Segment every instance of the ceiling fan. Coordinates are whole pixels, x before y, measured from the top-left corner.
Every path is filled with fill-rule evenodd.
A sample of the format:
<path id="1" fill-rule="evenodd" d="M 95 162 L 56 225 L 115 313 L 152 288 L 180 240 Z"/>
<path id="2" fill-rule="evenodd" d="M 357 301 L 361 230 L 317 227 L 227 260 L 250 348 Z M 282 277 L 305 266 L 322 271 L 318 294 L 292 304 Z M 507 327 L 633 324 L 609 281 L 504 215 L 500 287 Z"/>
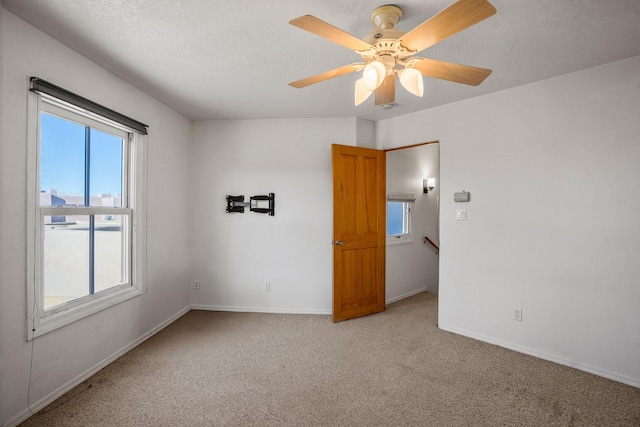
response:
<path id="1" fill-rule="evenodd" d="M 311 15 L 304 15 L 289 22 L 295 26 L 353 50 L 362 57 L 362 62 L 349 64 L 308 78 L 289 83 L 290 87 L 301 88 L 333 78 L 357 71 L 363 71 L 363 77 L 355 82 L 355 106 L 359 105 L 375 92 L 375 105 L 391 105 L 395 100 L 395 76 L 397 75 L 403 87 L 416 96 L 423 96 L 423 76 L 432 77 L 475 86 L 483 82 L 492 70 L 413 56 L 415 54 L 495 14 L 497 10 L 486 0 L 460 0 L 406 33 L 394 28 L 402 15 L 402 10 L 394 5 L 386 5 L 376 8 L 371 14 L 371 20 L 377 28 L 362 40 Z"/>

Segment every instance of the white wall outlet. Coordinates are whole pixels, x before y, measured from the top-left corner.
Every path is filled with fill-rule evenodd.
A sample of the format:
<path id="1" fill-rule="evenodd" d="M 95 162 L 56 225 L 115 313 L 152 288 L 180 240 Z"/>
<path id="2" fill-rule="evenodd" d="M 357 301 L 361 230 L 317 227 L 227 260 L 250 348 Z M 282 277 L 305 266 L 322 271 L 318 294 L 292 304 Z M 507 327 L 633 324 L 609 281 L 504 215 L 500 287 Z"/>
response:
<path id="1" fill-rule="evenodd" d="M 522 321 L 522 308 L 519 307 L 515 307 L 513 311 L 513 320 L 518 321 Z"/>
<path id="2" fill-rule="evenodd" d="M 201 281 L 197 280 L 194 283 L 194 288 L 196 289 L 200 289 L 200 282 Z"/>
<path id="3" fill-rule="evenodd" d="M 263 289 L 266 292 L 270 292 L 270 282 L 268 282 L 264 284 Z"/>

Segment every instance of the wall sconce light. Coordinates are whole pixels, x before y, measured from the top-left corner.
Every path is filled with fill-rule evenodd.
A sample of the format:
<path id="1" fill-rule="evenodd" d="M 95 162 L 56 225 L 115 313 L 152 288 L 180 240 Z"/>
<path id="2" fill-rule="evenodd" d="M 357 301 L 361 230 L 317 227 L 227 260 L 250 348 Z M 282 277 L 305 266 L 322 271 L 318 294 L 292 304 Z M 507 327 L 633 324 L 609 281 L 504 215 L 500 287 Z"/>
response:
<path id="1" fill-rule="evenodd" d="M 427 193 L 435 188 L 435 178 L 425 178 L 427 179 L 423 179 L 423 193 Z"/>

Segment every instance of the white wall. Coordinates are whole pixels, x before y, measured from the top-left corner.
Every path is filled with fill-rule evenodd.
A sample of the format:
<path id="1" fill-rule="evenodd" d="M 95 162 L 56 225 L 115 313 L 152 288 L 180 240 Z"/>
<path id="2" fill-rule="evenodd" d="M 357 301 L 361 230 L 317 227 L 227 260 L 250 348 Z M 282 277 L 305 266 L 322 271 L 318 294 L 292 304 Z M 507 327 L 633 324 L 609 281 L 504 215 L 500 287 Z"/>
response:
<path id="1" fill-rule="evenodd" d="M 192 304 L 197 308 L 213 309 L 319 313 L 330 313 L 332 293 L 332 203 L 331 144 L 356 145 L 358 140 L 366 141 L 374 125 L 347 119 L 228 120 L 195 122 L 193 126 L 192 161 L 191 247 L 192 280 L 201 280 L 201 288 L 192 290 Z M 244 195 L 246 201 L 250 196 L 271 193 L 276 194 L 276 213 L 274 217 L 247 211 L 243 213 L 226 214 L 226 195 Z M 263 285 L 269 281 L 271 285 L 271 292 L 263 292 Z"/>
<path id="2" fill-rule="evenodd" d="M 188 149 L 190 137 L 189 121 L 181 116 L 30 26 L 0 7 L 2 13 L 0 35 L 2 57 L 0 155 L 1 200 L 0 207 L 0 269 L 2 281 L 0 287 L 0 424 L 14 424 L 27 416 L 27 396 L 29 385 L 30 362 L 33 358 L 30 404 L 34 411 L 83 377 L 189 307 L 187 226 L 183 208 L 188 205 Z M 150 125 L 148 157 L 148 293 L 132 299 L 38 338 L 32 342 L 26 342 L 26 211 L 27 207 L 26 170 L 27 93 L 29 76 L 37 76 L 75 92 Z"/>
<path id="3" fill-rule="evenodd" d="M 424 237 L 429 236 L 432 240 L 437 241 L 439 182 L 439 144 L 431 144 L 386 152 L 387 193 L 414 193 L 416 197 L 411 214 L 411 232 L 414 242 L 405 244 L 387 245 L 386 252 L 386 298 L 387 304 L 422 291 L 438 292 L 438 256 L 432 246 L 424 243 Z M 422 180 L 427 177 L 436 177 L 437 188 L 427 194 L 423 193 Z"/>
<path id="4" fill-rule="evenodd" d="M 389 148 L 427 140 L 440 140 L 441 161 L 441 242 L 439 327 L 539 356 L 640 387 L 640 221 L 640 57 L 633 58 L 377 123 L 376 145 Z M 454 191 L 471 191 L 471 203 L 453 203 Z M 454 211 L 461 208 L 468 209 L 468 222 L 455 222 Z M 523 308 L 523 322 L 511 321 L 513 307 Z"/>
<path id="5" fill-rule="evenodd" d="M 200 281 L 201 289 L 192 289 L 192 303 L 195 308 L 208 309 L 331 313 L 332 277 L 332 204 L 330 147 L 332 143 L 373 147 L 374 143 L 374 123 L 359 119 L 290 119 L 286 120 L 240 120 L 195 122 L 193 126 L 192 163 L 191 249 L 192 282 Z M 424 235 L 437 236 L 437 191 L 425 197 L 422 193 L 422 176 L 439 176 L 438 144 L 387 153 L 388 182 L 404 181 L 415 184 L 412 188 L 398 187 L 396 191 L 414 191 L 418 197 L 413 215 L 416 243 L 387 247 L 387 301 L 393 301 L 425 289 L 437 292 L 438 259 L 433 250 L 421 242 Z M 272 217 L 249 212 L 232 214 L 225 213 L 225 195 L 250 195 L 276 193 L 276 215 Z M 263 285 L 270 282 L 271 292 L 263 292 Z"/>
<path id="6" fill-rule="evenodd" d="M 356 145 L 360 147 L 371 148 L 375 148 L 375 122 L 359 118 L 355 118 Z"/>

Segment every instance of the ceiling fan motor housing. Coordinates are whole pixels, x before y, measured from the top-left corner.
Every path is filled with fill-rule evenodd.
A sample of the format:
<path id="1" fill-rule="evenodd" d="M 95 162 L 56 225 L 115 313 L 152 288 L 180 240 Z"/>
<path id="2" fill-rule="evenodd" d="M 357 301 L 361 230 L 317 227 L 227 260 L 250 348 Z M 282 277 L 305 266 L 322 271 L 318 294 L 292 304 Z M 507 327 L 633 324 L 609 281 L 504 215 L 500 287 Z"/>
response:
<path id="1" fill-rule="evenodd" d="M 367 51 L 359 52 L 365 64 L 374 61 L 381 62 L 385 67 L 388 75 L 394 73 L 396 65 L 404 65 L 404 60 L 413 53 L 402 47 L 398 40 L 406 33 L 394 28 L 402 15 L 402 11 L 399 7 L 392 5 L 386 5 L 376 8 L 371 14 L 371 21 L 379 28 L 373 31 L 363 38 L 364 41 L 370 44 L 373 48 Z"/>

